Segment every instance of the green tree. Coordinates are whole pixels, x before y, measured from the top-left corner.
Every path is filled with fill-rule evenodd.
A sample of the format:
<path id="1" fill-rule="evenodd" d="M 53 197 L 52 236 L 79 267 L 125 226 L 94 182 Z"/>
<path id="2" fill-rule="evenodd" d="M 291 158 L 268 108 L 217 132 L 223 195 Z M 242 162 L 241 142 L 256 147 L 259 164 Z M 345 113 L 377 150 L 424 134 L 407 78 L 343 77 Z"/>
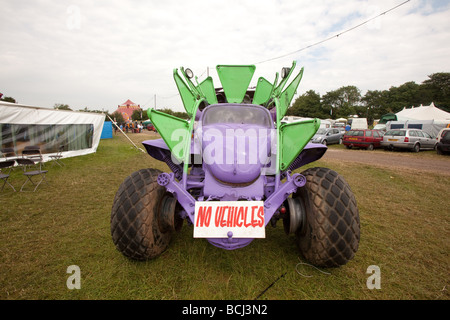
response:
<path id="1" fill-rule="evenodd" d="M 2 97 L 0 100 L 3 101 L 12 103 L 16 103 L 16 100 L 14 98 L 10 97 Z"/>
<path id="2" fill-rule="evenodd" d="M 144 112 L 142 109 L 138 109 L 134 110 L 131 117 L 132 121 L 142 121 L 142 119 Z"/>
<path id="3" fill-rule="evenodd" d="M 326 110 L 322 106 L 320 94 L 319 94 L 312 90 L 310 90 L 305 93 L 297 98 L 294 102 L 292 106 L 288 109 L 286 115 L 289 116 L 297 116 L 315 118 L 327 118 L 328 114 Z"/>
<path id="4" fill-rule="evenodd" d="M 363 103 L 367 113 L 366 118 L 368 119 L 368 123 L 372 123 L 376 119 L 380 119 L 381 116 L 389 112 L 387 108 L 387 91 L 372 90 L 368 90 L 365 95 L 360 99 Z"/>
<path id="5" fill-rule="evenodd" d="M 353 114 L 357 114 L 357 107 L 361 106 L 361 91 L 355 86 L 352 85 L 348 86 L 344 86 L 336 90 L 328 92 L 322 97 L 322 102 L 325 108 L 331 111 L 331 117 L 334 119 L 342 117 L 346 118 Z"/>
<path id="6" fill-rule="evenodd" d="M 412 81 L 403 84 L 398 87 L 392 87 L 388 90 L 387 107 L 389 111 L 395 113 L 401 111 L 405 107 L 417 106 L 423 103 L 420 97 L 419 90 L 419 85 Z"/>
<path id="7" fill-rule="evenodd" d="M 125 121 L 122 114 L 120 112 L 116 111 L 113 114 L 112 112 L 111 118 L 115 121 L 116 121 L 118 125 L 126 123 L 125 122 Z"/>
<path id="8" fill-rule="evenodd" d="M 131 117 L 133 121 L 144 121 L 149 119 L 148 117 L 147 110 L 139 109 L 135 110 L 134 110 Z"/>
<path id="9" fill-rule="evenodd" d="M 159 110 L 157 110 L 168 114 L 169 114 L 182 119 L 189 119 L 189 115 L 185 112 L 182 112 L 174 111 L 169 108 L 164 108 Z"/>
<path id="10" fill-rule="evenodd" d="M 432 102 L 434 102 L 436 106 L 444 110 L 445 111 L 450 112 L 450 73 L 439 72 L 441 73 L 435 73 L 428 76 L 430 78 L 422 82 L 420 89 L 420 91 L 423 97 L 428 100 L 423 104 L 429 104 Z"/>
<path id="11" fill-rule="evenodd" d="M 72 109 L 68 106 L 70 105 L 64 104 L 60 104 L 56 103 L 53 108 L 57 110 L 67 110 L 72 111 Z"/>

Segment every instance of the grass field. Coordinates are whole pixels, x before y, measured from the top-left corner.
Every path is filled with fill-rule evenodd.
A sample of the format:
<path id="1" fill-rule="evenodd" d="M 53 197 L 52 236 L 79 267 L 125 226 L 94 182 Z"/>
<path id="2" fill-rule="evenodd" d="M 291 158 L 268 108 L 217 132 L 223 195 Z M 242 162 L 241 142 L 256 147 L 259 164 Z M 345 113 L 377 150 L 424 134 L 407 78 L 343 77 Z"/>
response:
<path id="1" fill-rule="evenodd" d="M 334 169 L 346 179 L 356 196 L 361 220 L 361 238 L 359 250 L 353 260 L 341 268 L 322 269 L 326 274 L 299 262 L 305 262 L 298 252 L 293 236 L 285 236 L 281 221 L 276 228 L 267 227 L 266 238 L 253 241 L 248 247 L 233 251 L 226 251 L 212 246 L 205 240 L 192 238 L 193 229 L 185 223 L 181 232 L 174 235 L 170 248 L 156 260 L 145 262 L 130 261 L 116 250 L 110 235 L 110 213 L 114 196 L 121 182 L 134 171 L 148 167 L 168 171 L 165 165 L 138 151 L 122 136 L 102 140 L 96 154 L 64 159 L 65 167 L 46 165 L 49 170 L 46 181 L 35 193 L 14 193 L 7 186 L 0 196 L 0 299 L 231 299 L 284 299 L 288 300 L 311 299 L 421 299 L 429 300 L 449 299 L 449 198 L 450 177 L 330 161 L 318 161 L 308 166 L 322 166 Z M 66 268 L 71 265 L 78 265 L 81 271 L 81 289 L 69 290 L 66 285 L 69 275 Z M 369 290 L 366 284 L 369 275 L 366 270 L 372 265 L 379 266 L 381 273 L 381 289 Z M 15 169 L 9 181 L 19 190 L 24 178 L 20 170 Z M 149 137 L 144 135 L 130 134 L 137 143 Z"/>

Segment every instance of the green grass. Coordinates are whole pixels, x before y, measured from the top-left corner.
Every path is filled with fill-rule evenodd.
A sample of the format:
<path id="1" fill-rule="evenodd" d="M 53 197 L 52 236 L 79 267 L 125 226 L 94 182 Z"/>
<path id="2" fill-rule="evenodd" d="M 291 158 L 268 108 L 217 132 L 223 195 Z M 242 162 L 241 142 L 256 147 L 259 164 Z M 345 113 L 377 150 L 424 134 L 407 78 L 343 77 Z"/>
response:
<path id="1" fill-rule="evenodd" d="M 168 250 L 155 260 L 144 262 L 131 261 L 118 252 L 111 240 L 109 220 L 113 198 L 121 182 L 133 172 L 146 167 L 153 167 L 167 172 L 167 166 L 136 150 L 124 137 L 116 136 L 112 139 L 102 140 L 96 154 L 73 158 L 64 159 L 65 167 L 47 165 L 49 172 L 45 183 L 34 193 L 14 193 L 6 187 L 0 195 L 0 299 L 254 299 L 279 278 L 259 299 L 449 299 L 449 215 L 450 199 L 447 195 L 450 178 L 418 172 L 413 174 L 402 170 L 343 163 L 335 161 L 319 161 L 308 166 L 323 166 L 336 170 L 348 181 L 357 199 L 361 222 L 361 245 L 354 259 L 340 268 L 324 269 L 331 274 L 324 274 L 306 265 L 298 265 L 305 260 L 298 253 L 294 236 L 285 236 L 281 221 L 276 228 L 267 227 L 265 239 L 256 239 L 247 247 L 232 251 L 222 250 L 211 245 L 205 240 L 192 238 L 193 229 L 185 223 L 181 232 L 174 235 Z M 66 285 L 67 269 L 71 265 L 78 265 L 81 270 L 81 290 L 69 290 Z M 381 268 L 381 290 L 368 290 L 366 270 L 372 264 Z M 24 180 L 19 169 L 15 169 L 10 180 L 17 190 Z M 143 139 L 140 135 L 129 135 L 137 142 Z"/>

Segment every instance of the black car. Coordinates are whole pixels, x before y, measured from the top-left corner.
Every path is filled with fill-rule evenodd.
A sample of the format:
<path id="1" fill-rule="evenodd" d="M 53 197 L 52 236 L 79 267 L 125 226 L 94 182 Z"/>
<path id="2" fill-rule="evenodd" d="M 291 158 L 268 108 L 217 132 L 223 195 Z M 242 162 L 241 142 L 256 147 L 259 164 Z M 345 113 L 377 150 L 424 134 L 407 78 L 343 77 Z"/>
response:
<path id="1" fill-rule="evenodd" d="M 450 128 L 446 128 L 441 131 L 438 137 L 439 140 L 436 146 L 436 150 L 438 154 L 450 154 Z"/>

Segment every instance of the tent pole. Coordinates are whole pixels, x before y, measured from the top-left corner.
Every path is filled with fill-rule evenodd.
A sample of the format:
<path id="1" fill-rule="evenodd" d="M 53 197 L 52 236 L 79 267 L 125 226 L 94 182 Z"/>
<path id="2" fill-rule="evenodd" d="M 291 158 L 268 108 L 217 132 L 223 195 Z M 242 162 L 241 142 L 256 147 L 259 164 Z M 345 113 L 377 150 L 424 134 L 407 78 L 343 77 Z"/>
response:
<path id="1" fill-rule="evenodd" d="M 107 113 L 106 115 L 112 122 L 122 133 L 134 146 L 134 147 L 144 153 L 146 152 L 141 148 L 137 147 L 135 143 L 129 138 L 117 124 L 117 122 L 116 122 L 112 119 L 111 118 Z"/>

